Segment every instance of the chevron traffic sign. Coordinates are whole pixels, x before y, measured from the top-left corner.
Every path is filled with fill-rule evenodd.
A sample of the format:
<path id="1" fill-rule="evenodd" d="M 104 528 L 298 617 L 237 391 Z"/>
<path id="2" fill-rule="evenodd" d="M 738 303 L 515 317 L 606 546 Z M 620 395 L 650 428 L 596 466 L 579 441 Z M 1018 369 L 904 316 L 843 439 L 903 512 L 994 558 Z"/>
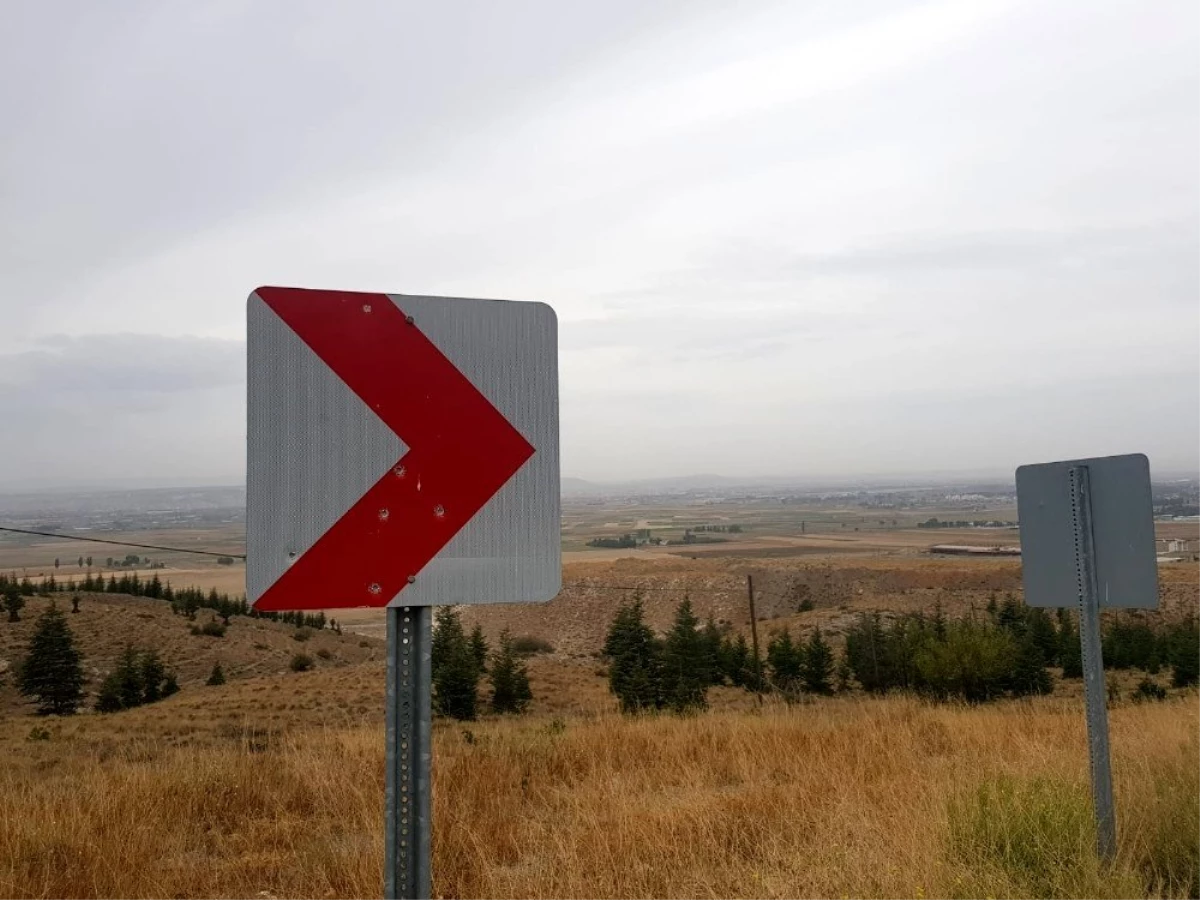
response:
<path id="1" fill-rule="evenodd" d="M 247 594 L 254 606 L 268 611 L 547 600 L 561 586 L 556 316 L 549 306 L 535 303 L 260 287 L 248 299 Z"/>

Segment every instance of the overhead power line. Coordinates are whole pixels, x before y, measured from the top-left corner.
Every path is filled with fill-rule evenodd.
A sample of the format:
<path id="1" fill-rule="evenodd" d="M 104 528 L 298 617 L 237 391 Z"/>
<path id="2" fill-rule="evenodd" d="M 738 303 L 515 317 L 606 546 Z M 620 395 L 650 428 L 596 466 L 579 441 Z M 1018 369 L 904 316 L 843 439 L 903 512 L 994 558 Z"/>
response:
<path id="1" fill-rule="evenodd" d="M 246 555 L 227 552 L 222 552 L 200 549 L 173 547 L 91 537 L 0 526 L 0 532 L 5 532 L 55 538 L 65 540 L 97 543 L 163 551 L 195 554 L 216 557 L 224 557 L 245 560 Z"/>
<path id="2" fill-rule="evenodd" d="M 212 550 L 176 547 L 41 531 L 0 526 L 0 532 L 4 532 L 77 541 L 181 553 L 246 560 L 246 555 Z M 563 587 L 593 587 L 598 589 L 643 592 L 678 592 L 704 594 L 725 594 L 742 589 L 740 585 L 723 588 L 642 586 L 632 585 L 616 585 L 584 580 L 567 582 Z"/>

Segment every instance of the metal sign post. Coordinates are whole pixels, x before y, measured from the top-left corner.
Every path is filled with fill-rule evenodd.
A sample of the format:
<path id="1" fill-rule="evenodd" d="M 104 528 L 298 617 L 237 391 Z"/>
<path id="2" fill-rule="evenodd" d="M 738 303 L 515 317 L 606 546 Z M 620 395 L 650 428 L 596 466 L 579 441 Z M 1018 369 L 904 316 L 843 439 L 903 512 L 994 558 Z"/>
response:
<path id="1" fill-rule="evenodd" d="M 1026 604 L 1037 607 L 1078 605 L 1092 792 L 1097 829 L 1097 850 L 1102 859 L 1111 859 L 1116 853 L 1116 827 L 1110 759 L 1106 688 L 1103 669 L 1100 612 L 1102 607 L 1154 609 L 1158 602 L 1152 498 L 1148 459 L 1142 454 L 1133 454 L 1022 466 L 1017 470 L 1016 480 L 1022 556 L 1022 574 Z"/>
<path id="2" fill-rule="evenodd" d="M 431 897 L 431 672 L 432 606 L 388 607 L 387 619 L 385 854 L 384 897 L 388 900 L 418 900 Z"/>
<path id="3" fill-rule="evenodd" d="M 1102 658 L 1099 599 L 1094 551 L 1089 473 L 1086 466 L 1070 467 L 1068 475 L 1071 489 L 1080 623 L 1081 658 L 1085 689 L 1086 715 L 1093 800 L 1097 829 L 1097 851 L 1103 859 L 1112 859 L 1116 849 L 1116 829 L 1110 758 L 1106 692 Z"/>

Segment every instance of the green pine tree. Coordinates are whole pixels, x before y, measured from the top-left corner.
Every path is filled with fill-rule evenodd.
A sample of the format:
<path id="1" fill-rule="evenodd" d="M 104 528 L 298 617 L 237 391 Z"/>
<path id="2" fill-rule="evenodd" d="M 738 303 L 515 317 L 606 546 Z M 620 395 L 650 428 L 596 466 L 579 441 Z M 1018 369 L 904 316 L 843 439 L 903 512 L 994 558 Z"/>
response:
<path id="1" fill-rule="evenodd" d="M 1000 696 L 1012 686 L 1017 646 L 1012 634 L 986 620 L 979 622 L 970 617 L 947 624 L 947 639 L 943 642 L 921 637 L 919 631 L 915 632 L 920 641 L 912 658 L 914 678 L 907 684 L 893 684 L 894 687 L 912 687 L 927 695 L 940 699 L 958 698 L 972 703 L 987 701 Z"/>
<path id="2" fill-rule="evenodd" d="M 63 615 L 52 601 L 50 607 L 38 619 L 29 645 L 28 652 L 18 671 L 18 688 L 22 694 L 36 700 L 38 715 L 72 715 L 82 702 L 84 678 L 80 654 L 74 645 L 74 637 Z"/>
<path id="3" fill-rule="evenodd" d="M 824 640 L 818 627 L 814 629 L 801 654 L 801 681 L 805 692 L 828 695 L 833 693 L 834 662 L 832 649 Z"/>
<path id="4" fill-rule="evenodd" d="M 218 686 L 226 683 L 226 679 L 219 662 L 215 662 L 213 667 L 205 685 L 212 686 Z"/>
<path id="5" fill-rule="evenodd" d="M 1163 663 L 1163 643 L 1161 635 L 1156 635 L 1146 663 L 1146 671 L 1150 674 L 1158 674 L 1161 670 Z"/>
<path id="6" fill-rule="evenodd" d="M 1013 662 L 1009 688 L 1014 696 L 1019 696 L 1050 693 L 1053 687 L 1049 672 L 1045 669 L 1045 659 L 1043 649 L 1034 639 L 1031 633 L 1027 633 L 1018 639 L 1017 647 Z"/>
<path id="7" fill-rule="evenodd" d="M 643 604 L 640 597 L 635 597 L 631 602 L 622 604 L 611 623 L 603 649 L 603 654 L 609 661 L 609 690 L 618 698 L 622 712 L 631 713 L 663 707 L 662 646 L 644 620 Z"/>
<path id="8" fill-rule="evenodd" d="M 8 622 L 16 622 L 20 621 L 19 611 L 24 607 L 25 603 L 20 589 L 16 583 L 10 583 L 5 586 L 3 604 L 8 613 Z"/>
<path id="9" fill-rule="evenodd" d="M 839 692 L 845 692 L 851 689 L 851 684 L 853 673 L 845 653 L 843 653 L 839 658 L 835 668 L 836 690 Z"/>
<path id="10" fill-rule="evenodd" d="M 1018 636 L 1024 632 L 1024 617 L 1022 608 L 1013 593 L 1006 593 L 1003 601 L 996 616 L 996 621 L 999 626 Z"/>
<path id="11" fill-rule="evenodd" d="M 946 639 L 947 629 L 947 623 L 943 608 L 940 599 L 935 603 L 935 608 L 931 623 L 932 630 L 936 640 L 943 641 Z"/>
<path id="12" fill-rule="evenodd" d="M 95 702 L 94 709 L 101 713 L 114 713 L 124 708 L 121 697 L 120 687 L 116 671 L 114 670 L 107 675 L 101 683 Z"/>
<path id="13" fill-rule="evenodd" d="M 793 640 L 789 630 L 786 628 L 771 635 L 767 649 L 767 661 L 771 683 L 777 689 L 787 694 L 794 694 L 801 689 L 801 682 L 803 662 L 803 650 Z"/>
<path id="14" fill-rule="evenodd" d="M 154 650 L 148 650 L 142 656 L 140 662 L 140 674 L 143 693 L 141 702 L 148 703 L 156 702 L 162 698 L 162 683 L 165 678 L 165 668 L 158 655 Z"/>
<path id="15" fill-rule="evenodd" d="M 754 682 L 754 674 L 748 642 L 743 634 L 739 633 L 733 641 L 725 640 L 723 647 L 723 660 L 725 674 L 731 684 L 737 687 L 750 687 Z"/>
<path id="16" fill-rule="evenodd" d="M 126 646 L 113 671 L 115 675 L 118 692 L 123 708 L 133 708 L 142 704 L 144 695 L 144 687 L 140 662 L 136 649 L 131 646 Z"/>
<path id="17" fill-rule="evenodd" d="M 724 683 L 725 667 L 723 663 L 723 646 L 721 633 L 711 613 L 707 619 L 702 632 L 704 660 L 707 684 L 716 686 Z"/>
<path id="18" fill-rule="evenodd" d="M 478 670 L 481 675 L 487 672 L 487 660 L 489 653 L 489 648 L 484 635 L 481 625 L 476 624 L 471 633 L 469 639 L 470 648 L 473 658 L 475 659 Z"/>
<path id="19" fill-rule="evenodd" d="M 493 688 L 491 703 L 492 711 L 499 714 L 523 712 L 532 700 L 532 696 L 527 669 L 513 648 L 513 642 L 509 632 L 506 628 L 499 637 L 499 649 L 493 654 L 490 669 L 490 677 Z"/>
<path id="20" fill-rule="evenodd" d="M 864 690 L 870 693 L 883 693 L 897 685 L 893 664 L 894 646 L 893 634 L 884 627 L 880 612 L 869 614 L 863 613 L 847 633 L 845 651 L 846 657 L 855 677 Z"/>
<path id="21" fill-rule="evenodd" d="M 664 642 L 662 655 L 663 689 L 664 701 L 677 712 L 707 707 L 706 691 L 711 679 L 704 636 L 698 631 L 699 621 L 695 615 L 689 599 L 685 598 L 677 609 L 674 623 Z"/>
<path id="22" fill-rule="evenodd" d="M 1059 632 L 1059 660 L 1063 670 L 1063 678 L 1079 678 L 1083 677 L 1082 662 L 1082 652 L 1078 628 L 1073 617 L 1067 614 L 1064 618 L 1062 627 Z"/>
<path id="23" fill-rule="evenodd" d="M 989 596 L 989 598 L 985 608 L 988 615 L 992 622 L 996 622 L 997 619 L 999 606 L 997 597 L 994 591 Z"/>
<path id="24" fill-rule="evenodd" d="M 1027 630 L 1029 637 L 1041 653 L 1044 666 L 1054 665 L 1059 657 L 1059 636 L 1051 617 L 1044 609 L 1033 607 L 1026 610 L 1025 614 Z"/>
<path id="25" fill-rule="evenodd" d="M 436 615 L 432 647 L 433 708 L 436 712 L 460 720 L 472 720 L 476 718 L 478 701 L 478 684 L 480 673 L 478 661 L 464 632 L 460 616 L 453 607 L 440 607 Z"/>
<path id="26" fill-rule="evenodd" d="M 1172 667 L 1172 684 L 1176 687 L 1184 687 L 1197 684 L 1200 680 L 1200 629 L 1195 618 L 1188 622 L 1176 624 L 1168 634 L 1168 660 Z"/>

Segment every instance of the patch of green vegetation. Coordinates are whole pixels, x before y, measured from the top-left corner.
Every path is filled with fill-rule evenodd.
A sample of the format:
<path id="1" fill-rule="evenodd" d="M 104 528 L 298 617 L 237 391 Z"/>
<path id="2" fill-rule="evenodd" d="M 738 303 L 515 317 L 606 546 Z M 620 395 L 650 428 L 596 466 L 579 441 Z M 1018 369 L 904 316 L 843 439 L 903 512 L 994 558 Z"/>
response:
<path id="1" fill-rule="evenodd" d="M 1041 777 L 1025 779 L 1003 776 L 986 780 L 966 796 L 952 803 L 949 810 L 949 851 L 952 865 L 965 871 L 956 896 L 1090 897 L 1111 898 L 1140 896 L 1144 890 L 1136 875 L 1116 868 L 1106 872 L 1096 853 L 1094 818 L 1086 789 L 1057 779 Z"/>
<path id="2" fill-rule="evenodd" d="M 1147 891 L 1153 896 L 1200 898 L 1200 836 L 1197 832 L 1197 824 L 1200 820 L 1200 774 L 1193 765 L 1169 767 L 1155 774 L 1154 802 L 1148 832 L 1135 841 L 1135 863 L 1144 877 Z"/>
<path id="3" fill-rule="evenodd" d="M 542 653 L 552 653 L 554 649 L 553 645 L 546 639 L 530 635 L 518 635 L 512 639 L 512 649 L 519 656 L 527 656 Z"/>

